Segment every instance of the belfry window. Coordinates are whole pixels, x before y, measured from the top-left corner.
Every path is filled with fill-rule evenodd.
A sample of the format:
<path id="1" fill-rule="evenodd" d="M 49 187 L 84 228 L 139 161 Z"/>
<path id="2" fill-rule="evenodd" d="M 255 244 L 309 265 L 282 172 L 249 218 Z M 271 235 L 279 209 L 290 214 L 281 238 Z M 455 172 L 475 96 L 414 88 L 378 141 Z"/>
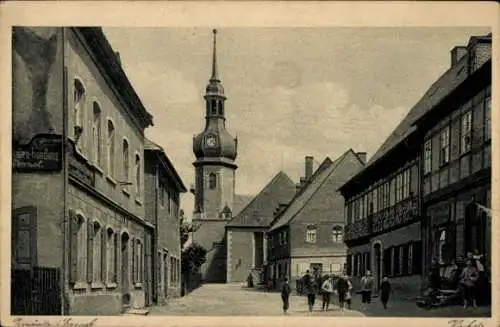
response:
<path id="1" fill-rule="evenodd" d="M 211 99 L 211 114 L 216 115 L 217 113 L 217 101 L 213 99 L 212 101 Z"/>
<path id="2" fill-rule="evenodd" d="M 219 102 L 218 100 L 218 113 L 221 117 L 222 116 L 224 115 L 224 111 L 223 102 L 221 99 Z"/>

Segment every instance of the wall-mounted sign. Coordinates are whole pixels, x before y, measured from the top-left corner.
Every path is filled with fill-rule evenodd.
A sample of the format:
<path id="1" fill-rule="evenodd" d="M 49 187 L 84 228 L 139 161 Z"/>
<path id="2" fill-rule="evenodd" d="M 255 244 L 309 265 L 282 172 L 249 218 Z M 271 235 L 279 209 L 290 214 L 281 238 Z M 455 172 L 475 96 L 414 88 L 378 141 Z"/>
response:
<path id="1" fill-rule="evenodd" d="M 38 134 L 32 138 L 32 139 L 28 144 L 24 145 L 14 144 L 12 154 L 12 161 L 13 169 L 19 171 L 58 171 L 62 169 L 62 136 L 53 134 Z"/>

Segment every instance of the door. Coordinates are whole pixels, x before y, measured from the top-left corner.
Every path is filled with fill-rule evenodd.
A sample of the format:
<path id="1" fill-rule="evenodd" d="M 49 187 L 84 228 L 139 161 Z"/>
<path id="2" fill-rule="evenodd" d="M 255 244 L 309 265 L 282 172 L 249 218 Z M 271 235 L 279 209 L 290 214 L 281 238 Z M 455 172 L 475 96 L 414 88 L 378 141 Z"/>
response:
<path id="1" fill-rule="evenodd" d="M 12 213 L 12 233 L 11 231 L 12 239 L 11 253 L 12 269 L 30 270 L 37 265 L 37 208 L 33 206 L 27 206 L 14 210 Z"/>
<path id="2" fill-rule="evenodd" d="M 382 268 L 381 245 L 378 243 L 374 245 L 375 267 L 376 283 L 378 289 L 380 288 L 382 271 L 381 266 Z"/>

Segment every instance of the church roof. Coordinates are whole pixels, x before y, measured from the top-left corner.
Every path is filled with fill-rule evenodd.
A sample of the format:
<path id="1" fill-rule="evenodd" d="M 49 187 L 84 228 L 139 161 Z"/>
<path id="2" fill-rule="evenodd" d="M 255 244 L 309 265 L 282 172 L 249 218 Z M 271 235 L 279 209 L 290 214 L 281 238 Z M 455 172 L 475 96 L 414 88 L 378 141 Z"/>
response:
<path id="1" fill-rule="evenodd" d="M 282 171 L 280 171 L 237 215 L 225 226 L 230 227 L 268 227 L 272 220 L 275 209 L 281 204 L 288 203 L 295 193 L 295 187 L 294 183 L 287 174 Z"/>
<path id="2" fill-rule="evenodd" d="M 232 215 L 235 216 L 239 214 L 248 204 L 252 200 L 254 196 L 252 195 L 241 195 L 235 194 L 234 198 L 233 205 Z"/>
<path id="3" fill-rule="evenodd" d="M 359 159 L 352 149 L 349 150 L 332 162 L 328 156 L 318 168 L 307 183 L 302 188 L 292 200 L 288 206 L 280 214 L 272 225 L 269 231 L 273 231 L 290 223 L 296 215 L 300 213 L 302 210 L 321 188 L 324 184 L 328 177 L 335 173 L 340 164 L 349 153 L 351 153 Z"/>

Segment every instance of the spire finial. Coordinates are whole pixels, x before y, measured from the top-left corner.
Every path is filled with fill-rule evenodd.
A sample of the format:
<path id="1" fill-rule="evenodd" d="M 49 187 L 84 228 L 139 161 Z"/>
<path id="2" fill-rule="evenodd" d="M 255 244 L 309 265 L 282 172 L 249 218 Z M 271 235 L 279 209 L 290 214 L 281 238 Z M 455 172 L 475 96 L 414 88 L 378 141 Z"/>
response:
<path id="1" fill-rule="evenodd" d="M 212 69 L 212 73 L 211 80 L 218 80 L 217 66 L 216 53 L 216 39 L 217 29 L 213 29 L 213 56 Z"/>

